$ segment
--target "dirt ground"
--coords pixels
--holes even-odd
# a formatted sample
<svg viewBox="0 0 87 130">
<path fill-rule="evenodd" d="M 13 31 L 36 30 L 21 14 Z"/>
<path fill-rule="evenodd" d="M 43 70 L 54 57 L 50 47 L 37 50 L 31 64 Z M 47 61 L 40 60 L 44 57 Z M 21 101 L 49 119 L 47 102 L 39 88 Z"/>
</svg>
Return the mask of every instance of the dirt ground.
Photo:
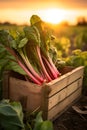
<svg viewBox="0 0 87 130">
<path fill-rule="evenodd" d="M 53 122 L 54 128 L 54 130 L 87 130 L 87 96 L 82 96 L 76 103 L 65 112 Z"/>
</svg>

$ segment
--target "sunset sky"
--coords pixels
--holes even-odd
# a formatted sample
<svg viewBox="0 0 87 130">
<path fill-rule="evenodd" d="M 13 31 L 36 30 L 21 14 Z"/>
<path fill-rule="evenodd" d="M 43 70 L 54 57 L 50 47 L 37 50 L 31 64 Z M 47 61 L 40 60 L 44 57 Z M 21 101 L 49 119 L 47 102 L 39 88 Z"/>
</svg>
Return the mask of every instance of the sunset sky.
<svg viewBox="0 0 87 130">
<path fill-rule="evenodd" d="M 54 23 L 58 23 L 62 21 L 67 21 L 72 24 L 76 23 L 77 18 L 81 16 L 85 17 L 87 20 L 87 0 L 0 0 L 0 22 L 4 22 L 7 21 L 13 23 L 21 24 L 28 23 L 30 18 L 33 14 L 36 14 L 40 16 L 43 21 Z"/>
</svg>

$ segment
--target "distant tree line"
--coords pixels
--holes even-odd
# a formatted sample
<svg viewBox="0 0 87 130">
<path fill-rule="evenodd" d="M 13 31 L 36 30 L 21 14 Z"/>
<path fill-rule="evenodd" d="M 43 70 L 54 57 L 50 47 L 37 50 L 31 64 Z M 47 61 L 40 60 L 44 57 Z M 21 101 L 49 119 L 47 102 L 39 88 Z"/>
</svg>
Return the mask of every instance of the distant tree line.
<svg viewBox="0 0 87 130">
<path fill-rule="evenodd" d="M 79 17 L 77 20 L 77 25 L 87 25 L 87 21 L 85 17 Z"/>
<path fill-rule="evenodd" d="M 79 25 L 83 26 L 87 25 L 87 19 L 86 18 L 82 16 L 83 17 L 78 17 L 77 20 L 77 24 L 75 25 L 79 26 Z M 18 24 L 11 23 L 7 21 L 3 22 L 0 22 L 0 25 L 5 25 L 9 26 L 12 25 L 16 26 Z M 66 21 L 62 21 L 60 24 L 61 25 L 65 26 L 69 26 L 69 23 Z M 59 24 L 58 24 L 58 25 L 59 25 Z"/>
<path fill-rule="evenodd" d="M 8 22 L 8 21 L 4 22 L 0 22 L 0 25 L 5 25 L 9 26 L 12 25 L 16 26 L 16 24 Z"/>
</svg>

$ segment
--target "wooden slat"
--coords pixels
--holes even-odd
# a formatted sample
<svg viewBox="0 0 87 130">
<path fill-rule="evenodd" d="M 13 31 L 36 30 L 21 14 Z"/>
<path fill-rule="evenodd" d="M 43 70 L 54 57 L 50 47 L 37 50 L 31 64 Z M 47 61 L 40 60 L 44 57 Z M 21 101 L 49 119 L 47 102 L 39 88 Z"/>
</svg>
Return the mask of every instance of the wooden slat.
<svg viewBox="0 0 87 130">
<path fill-rule="evenodd" d="M 48 101 L 48 110 L 55 106 L 57 104 L 61 101 L 65 99 L 67 95 L 67 89 L 66 88 L 56 94 L 52 96 L 52 97 L 47 99 Z M 46 111 L 47 111 L 47 110 L 46 109 Z"/>
<path fill-rule="evenodd" d="M 3 93 L 3 97 L 4 99 L 8 99 L 9 97 L 9 83 L 10 71 L 5 71 L 3 74 L 3 88 L 2 89 Z"/>
<path fill-rule="evenodd" d="M 67 88 L 65 88 L 54 95 L 52 97 L 48 98 L 48 111 L 50 109 L 57 104 L 63 100 L 72 93 L 80 87 L 82 86 L 80 85 L 79 85 L 82 79 L 80 79 L 74 82 L 68 86 L 65 87 Z"/>
<path fill-rule="evenodd" d="M 69 72 L 66 74 L 62 76 L 57 79 L 56 79 L 51 82 L 47 84 L 46 83 L 46 88 L 47 86 L 50 87 L 50 91 L 51 90 L 49 94 L 48 95 L 49 97 L 55 94 L 57 94 L 55 93 L 61 90 L 65 87 L 73 82 L 83 76 L 84 67 L 82 66 L 80 67 L 79 67 L 75 69 L 70 72 Z"/>
<path fill-rule="evenodd" d="M 64 102 L 61 102 L 54 107 L 54 108 L 47 112 L 45 110 L 44 113 L 46 113 L 48 115 L 47 119 L 52 120 L 54 120 L 57 116 L 58 118 L 58 114 L 59 115 L 65 111 L 65 110 L 69 108 L 74 101 L 81 96 L 81 88 L 80 88 L 71 95 L 64 100 L 62 101 Z"/>
<path fill-rule="evenodd" d="M 42 95 L 41 89 L 43 89 L 39 86 L 35 84 L 29 82 L 14 78 L 15 77 L 10 77 L 9 80 L 9 96 L 11 100 L 16 101 L 20 101 L 22 104 L 24 109 L 30 112 L 38 108 L 39 106 L 40 108 L 41 100 L 41 93 Z"/>
<path fill-rule="evenodd" d="M 84 71 L 83 67 L 79 67 L 79 68 L 74 69 L 71 74 L 69 71 L 70 74 L 68 78 L 68 84 L 69 84 L 81 77 L 82 79 L 83 77 L 83 71 Z"/>
<path fill-rule="evenodd" d="M 80 87 L 82 87 L 82 84 L 80 85 L 82 79 L 81 78 L 77 80 L 68 86 L 67 87 L 67 96 L 68 96 Z"/>
</svg>

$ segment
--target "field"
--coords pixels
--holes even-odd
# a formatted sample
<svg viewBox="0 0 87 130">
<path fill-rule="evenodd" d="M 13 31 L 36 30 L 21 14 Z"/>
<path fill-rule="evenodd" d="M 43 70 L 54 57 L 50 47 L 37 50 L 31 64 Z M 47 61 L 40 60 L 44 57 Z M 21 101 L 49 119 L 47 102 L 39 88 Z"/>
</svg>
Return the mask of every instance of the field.
<svg viewBox="0 0 87 130">
<path fill-rule="evenodd" d="M 62 53 L 64 51 L 67 56 L 72 53 L 70 52 L 75 49 L 80 49 L 84 51 L 85 50 L 87 50 L 87 26 L 61 26 L 57 25 L 53 26 L 55 25 L 51 26 L 49 24 L 49 27 L 53 35 L 54 35 L 58 38 L 58 42 L 57 47 L 60 52 L 61 49 Z M 15 32 L 19 31 L 23 31 L 22 30 L 25 25 L 18 26 L 16 25 L 12 25 L 8 24 L 10 25 L 0 25 L 0 29 L 6 29 L 10 30 L 11 33 L 15 35 Z"/>
<path fill-rule="evenodd" d="M 84 67 L 85 65 L 85 69 L 83 83 L 83 96 L 76 105 L 80 105 L 81 107 L 86 106 L 85 110 L 86 108 L 87 110 L 87 102 L 86 104 L 87 98 L 87 26 L 62 26 L 56 25 L 58 26 L 49 26 L 50 30 L 50 31 L 54 36 L 52 37 L 56 36 L 56 41 L 51 46 L 56 48 L 56 56 L 52 49 L 51 51 L 53 55 L 53 61 L 61 59 L 61 60 L 66 62 L 66 65 L 75 66 L 75 67 L 83 65 Z M 86 122 L 87 120 L 86 114 L 84 114 L 84 116 L 80 113 L 81 114 L 75 113 L 75 112 L 71 107 L 67 112 L 55 121 L 54 122 L 54 129 L 57 130 L 81 130 L 82 128 L 81 121 L 83 124 L 84 130 L 86 130 L 87 128 Z M 21 32 L 24 26 L 10 25 L 0 25 L 0 30 L 3 29 L 9 30 L 12 35 L 16 36 L 16 32 Z M 1 71 L 3 67 L 0 64 L 0 95 L 2 95 L 2 79 L 2 73 Z M 57 63 L 56 61 L 55 64 L 58 68 L 59 67 Z M 0 96 L 0 99 L 2 99 L 2 96 Z M 59 64 L 62 65 L 64 64 Z M 83 103 L 84 101 L 84 105 Z"/>
</svg>

